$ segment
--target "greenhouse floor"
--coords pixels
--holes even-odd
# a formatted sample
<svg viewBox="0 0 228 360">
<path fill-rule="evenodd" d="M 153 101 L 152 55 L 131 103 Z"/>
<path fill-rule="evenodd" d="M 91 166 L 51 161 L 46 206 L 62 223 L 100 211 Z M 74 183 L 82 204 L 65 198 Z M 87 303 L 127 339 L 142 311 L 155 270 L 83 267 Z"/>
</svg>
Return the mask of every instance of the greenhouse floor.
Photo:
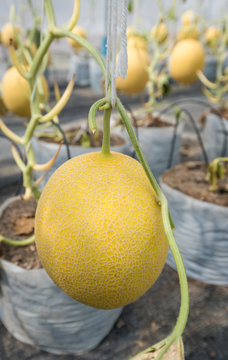
<svg viewBox="0 0 228 360">
<path fill-rule="evenodd" d="M 149 346 L 154 344 L 167 336 L 175 324 L 178 313 L 180 301 L 179 283 L 176 271 L 166 265 L 160 277 L 154 286 L 143 296 L 135 302 L 125 307 L 119 319 L 110 333 L 96 349 L 82 355 L 55 355 L 44 352 L 35 347 L 21 343 L 11 336 L 2 324 L 0 324 L 0 360 L 126 360 Z M 186 360 L 228 360 L 228 287 L 205 284 L 196 280 L 189 279 L 190 301 L 190 313 L 188 323 L 183 336 Z M 14 194 L 18 189 L 19 173 L 11 158 L 7 141 L 0 139 L 0 203 L 10 194 Z M 67 107 L 61 114 L 61 123 L 67 123 L 87 117 L 89 106 L 100 97 L 95 95 L 88 89 L 76 89 Z M 197 87 L 189 89 L 177 88 L 169 98 L 170 101 L 175 101 L 178 97 L 197 96 Z M 7 125 L 19 133 L 23 130 L 23 122 L 18 118 L 7 116 Z M 197 118 L 203 110 L 198 106 L 192 104 L 189 108 L 193 114 Z M 138 98 L 134 98 L 129 101 L 125 99 L 129 105 L 134 106 L 142 100 Z M 187 127 L 187 132 L 191 133 L 193 129 Z"/>
</svg>

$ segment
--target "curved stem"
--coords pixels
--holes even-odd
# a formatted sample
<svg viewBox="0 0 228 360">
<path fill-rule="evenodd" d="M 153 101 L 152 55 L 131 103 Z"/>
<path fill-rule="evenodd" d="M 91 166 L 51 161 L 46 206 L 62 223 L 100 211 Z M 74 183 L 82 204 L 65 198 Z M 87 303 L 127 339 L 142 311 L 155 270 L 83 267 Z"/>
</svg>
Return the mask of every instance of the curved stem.
<svg viewBox="0 0 228 360">
<path fill-rule="evenodd" d="M 10 245 L 17 246 L 25 246 L 30 244 L 34 242 L 35 240 L 35 235 L 33 235 L 30 237 L 26 239 L 22 240 L 13 240 L 9 238 L 5 237 L 1 235 L 0 236 L 0 243 L 3 242 L 4 242 Z"/>
<path fill-rule="evenodd" d="M 201 70 L 198 70 L 197 73 L 197 75 L 200 80 L 204 85 L 210 89 L 216 89 L 217 85 L 217 84 L 210 81 L 208 79 L 203 73 Z"/>
<path fill-rule="evenodd" d="M 45 0 L 45 4 L 44 2 L 46 14 L 48 22 L 48 25 L 51 26 L 56 24 L 55 18 L 54 11 L 53 7 L 52 2 L 51 0 Z"/>
<path fill-rule="evenodd" d="M 74 86 L 75 75 L 74 73 L 72 80 L 70 81 L 63 94 L 54 107 L 39 120 L 40 123 L 46 122 L 51 120 L 52 119 L 57 115 L 59 115 L 59 114 L 65 106 L 69 99 L 72 93 Z"/>
<path fill-rule="evenodd" d="M 80 0 L 75 0 L 74 3 L 74 7 L 71 19 L 69 21 L 67 28 L 67 30 L 71 31 L 76 25 L 79 17 L 80 11 Z"/>
<path fill-rule="evenodd" d="M 157 182 L 148 165 L 138 141 L 133 128 L 129 119 L 126 111 L 119 98 L 117 98 L 116 105 L 119 112 L 123 121 L 130 138 L 136 153 L 139 160 L 143 165 L 145 171 L 150 181 L 159 201 L 161 200 L 159 198 L 161 191 Z"/>
<path fill-rule="evenodd" d="M 178 318 L 175 326 L 170 336 L 167 337 L 166 344 L 161 350 L 156 360 L 162 359 L 162 357 L 168 349 L 173 342 L 181 336 L 183 332 L 187 322 L 189 310 L 189 297 L 188 284 L 185 270 L 182 258 L 174 237 L 170 224 L 169 214 L 168 209 L 168 203 L 166 199 L 163 194 L 161 208 L 164 227 L 169 243 L 170 248 L 172 252 L 176 265 L 179 278 L 181 299 L 181 303 Z"/>
<path fill-rule="evenodd" d="M 29 74 L 29 77 L 34 79 L 35 78 L 42 61 L 42 60 L 46 53 L 54 38 L 52 34 L 51 33 L 47 33 L 47 34 L 44 38 L 42 43 L 38 49 L 34 57 Z"/>
<path fill-rule="evenodd" d="M 18 144 L 19 144 L 23 145 L 24 141 L 22 137 L 19 136 L 11 130 L 9 129 L 7 125 L 5 125 L 5 124 L 0 118 L 0 131 L 2 131 L 5 136 L 14 142 Z"/>
<path fill-rule="evenodd" d="M 91 107 L 89 111 L 88 118 L 89 127 L 93 134 L 94 133 L 95 133 L 97 129 L 96 120 L 95 118 L 97 110 L 106 103 L 106 97 L 95 102 Z"/>
<path fill-rule="evenodd" d="M 189 299 L 188 286 L 187 279 L 183 262 L 177 245 L 172 231 L 173 224 L 172 224 L 167 201 L 159 186 L 154 177 L 145 159 L 140 146 L 139 145 L 130 121 L 126 111 L 122 105 L 119 99 L 117 97 L 117 108 L 120 114 L 128 132 L 130 138 L 135 149 L 137 155 L 158 198 L 161 209 L 162 216 L 164 228 L 169 244 L 171 250 L 176 263 L 179 279 L 180 285 L 181 299 L 181 303 L 180 307 L 179 314 L 176 324 L 171 334 L 165 339 L 161 343 L 163 346 L 157 357 L 157 360 L 162 359 L 164 354 L 175 341 L 181 336 L 183 332 L 188 318 L 189 308 Z M 151 351 L 151 347 L 144 351 L 144 353 Z"/>
<path fill-rule="evenodd" d="M 55 27 L 52 30 L 52 35 L 55 37 L 67 37 L 72 39 L 76 41 L 90 52 L 99 65 L 102 71 L 104 76 L 106 76 L 105 64 L 104 60 L 98 51 L 86 40 L 78 35 L 74 34 L 71 32 L 67 30 Z"/>
</svg>

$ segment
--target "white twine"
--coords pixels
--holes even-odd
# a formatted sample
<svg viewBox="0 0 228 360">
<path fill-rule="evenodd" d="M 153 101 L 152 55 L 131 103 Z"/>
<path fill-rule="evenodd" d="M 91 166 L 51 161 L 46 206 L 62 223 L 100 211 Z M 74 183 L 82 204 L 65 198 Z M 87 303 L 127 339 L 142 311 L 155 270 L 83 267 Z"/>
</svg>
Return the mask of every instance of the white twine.
<svg viewBox="0 0 228 360">
<path fill-rule="evenodd" d="M 126 77 L 127 73 L 128 64 L 127 47 L 127 33 L 126 35 L 127 27 L 127 17 L 128 9 L 127 11 L 128 4 L 128 0 L 122 0 L 121 3 L 121 45 L 117 68 L 117 76 L 118 76 L 124 79 Z"/>
<path fill-rule="evenodd" d="M 128 0 L 108 0 L 107 18 L 107 43 L 106 66 L 106 84 L 105 82 L 106 97 L 108 94 L 109 77 L 111 74 L 111 99 L 112 105 L 114 108 L 116 101 L 116 92 L 115 79 L 119 76 L 125 78 L 127 71 L 127 38 L 126 34 L 127 22 L 127 12 Z M 121 33 L 120 31 L 121 39 L 121 47 L 118 62 L 118 66 L 116 62 L 117 48 L 117 37 L 118 15 L 118 5 L 120 5 L 121 21 Z"/>
<path fill-rule="evenodd" d="M 112 68 L 111 75 L 111 79 L 112 77 L 111 84 L 111 98 L 113 108 L 115 106 L 116 98 L 116 88 L 115 84 L 116 74 L 116 62 L 117 42 L 117 35 L 118 13 L 117 0 L 112 0 L 112 21 L 111 25 L 112 31 L 111 43 L 112 51 L 112 65 L 111 70 Z"/>
<path fill-rule="evenodd" d="M 109 81 L 110 70 L 111 58 L 111 51 L 112 53 L 111 44 L 111 29 L 112 15 L 111 10 L 112 12 L 112 0 L 107 0 L 108 4 L 107 5 L 107 43 L 106 62 L 106 76 L 105 83 L 106 97 L 107 97 Z"/>
</svg>

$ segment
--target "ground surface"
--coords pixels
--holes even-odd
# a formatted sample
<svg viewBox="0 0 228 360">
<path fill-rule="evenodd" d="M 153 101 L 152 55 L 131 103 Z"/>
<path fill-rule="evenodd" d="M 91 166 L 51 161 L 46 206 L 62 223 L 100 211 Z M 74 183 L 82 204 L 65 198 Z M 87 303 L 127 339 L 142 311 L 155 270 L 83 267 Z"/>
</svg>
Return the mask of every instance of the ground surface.
<svg viewBox="0 0 228 360">
<path fill-rule="evenodd" d="M 158 281 L 149 292 L 133 304 L 125 307 L 120 318 L 111 332 L 95 350 L 80 356 L 72 355 L 57 356 L 49 354 L 29 345 L 24 344 L 14 339 L 0 323 L 0 360 L 126 360 L 135 354 L 165 337 L 171 330 L 175 323 L 179 307 L 179 287 L 177 275 L 170 267 L 166 266 Z M 212 286 L 193 280 L 189 280 L 190 296 L 190 314 L 188 324 L 184 336 L 186 360 L 228 360 L 228 287 Z M 0 138 L 0 201 L 18 190 L 19 175 L 12 163 L 12 171 L 9 176 L 10 163 L 6 158 L 11 156 Z M 88 106 L 99 97 L 84 89 L 76 89 L 68 107 L 63 111 L 61 119 L 64 124 L 85 117 L 88 113 Z M 8 116 L 9 121 L 8 125 L 19 133 L 24 128 L 20 119 Z M 170 98 L 174 101 L 177 97 L 196 96 L 195 88 L 190 92 L 177 89 L 176 93 Z M 189 108 L 196 117 L 200 114 L 200 107 L 191 105 Z M 133 104 L 141 99 L 132 99 L 129 103 Z"/>
</svg>

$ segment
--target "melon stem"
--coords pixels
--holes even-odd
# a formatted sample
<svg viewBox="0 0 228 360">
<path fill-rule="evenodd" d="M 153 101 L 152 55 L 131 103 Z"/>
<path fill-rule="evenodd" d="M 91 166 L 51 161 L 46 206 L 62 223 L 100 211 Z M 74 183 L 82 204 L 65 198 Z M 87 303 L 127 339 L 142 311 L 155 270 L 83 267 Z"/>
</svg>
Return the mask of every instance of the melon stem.
<svg viewBox="0 0 228 360">
<path fill-rule="evenodd" d="M 104 110 L 103 128 L 103 133 L 102 150 L 102 154 L 106 156 L 109 155 L 110 155 L 110 118 L 112 110 L 112 108 L 111 108 Z"/>
<path fill-rule="evenodd" d="M 9 245 L 18 246 L 25 246 L 30 244 L 34 242 L 35 240 L 35 235 L 33 235 L 30 237 L 26 239 L 20 240 L 14 240 L 6 237 L 2 235 L 0 235 L 0 244 L 3 243 L 5 243 Z"/>
</svg>

